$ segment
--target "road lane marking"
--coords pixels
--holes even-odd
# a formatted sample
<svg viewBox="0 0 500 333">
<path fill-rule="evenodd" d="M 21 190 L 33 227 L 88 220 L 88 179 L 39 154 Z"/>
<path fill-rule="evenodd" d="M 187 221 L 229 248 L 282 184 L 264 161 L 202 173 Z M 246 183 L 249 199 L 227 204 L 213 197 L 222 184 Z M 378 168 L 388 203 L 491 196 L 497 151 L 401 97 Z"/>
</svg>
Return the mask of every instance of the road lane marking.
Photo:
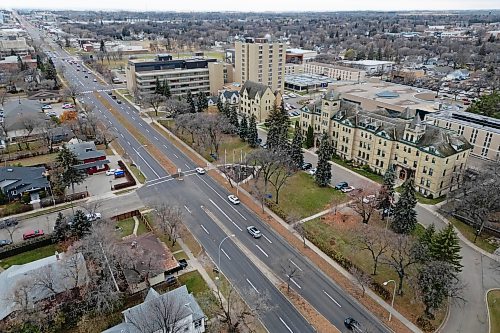
<svg viewBox="0 0 500 333">
<path fill-rule="evenodd" d="M 129 141 L 127 141 L 127 144 L 130 146 L 131 145 Z"/>
<path fill-rule="evenodd" d="M 163 147 L 167 149 L 168 147 L 164 144 L 163 143 Z"/>
<path fill-rule="evenodd" d="M 138 124 L 142 127 L 143 126 L 142 123 L 140 123 Z M 135 119 L 134 118 L 134 120 L 135 120 Z"/>
<path fill-rule="evenodd" d="M 109 123 L 112 124 L 112 122 L 108 120 Z"/>
<path fill-rule="evenodd" d="M 130 117 L 133 118 L 131 119 L 135 121 L 135 118 L 134 117 Z"/>
<path fill-rule="evenodd" d="M 186 205 L 184 205 L 184 207 L 188 212 L 189 213 L 191 214 L 192 213 Z"/>
<path fill-rule="evenodd" d="M 299 289 L 302 289 L 300 285 L 292 278 L 288 275 L 287 276 L 290 280 L 290 281 L 296 285 Z"/>
<path fill-rule="evenodd" d="M 285 322 L 280 316 L 279 318 L 283 325 L 287 328 L 290 333 L 294 333 L 292 330 Z"/>
<path fill-rule="evenodd" d="M 258 293 L 260 293 L 257 289 L 248 278 L 246 280 L 253 289 Z"/>
<path fill-rule="evenodd" d="M 156 177 L 160 178 L 159 174 L 153 169 L 150 165 L 141 155 L 137 150 L 138 149 L 133 148 L 133 149 L 136 153 L 145 163 L 153 172 L 156 176 Z"/>
<path fill-rule="evenodd" d="M 171 179 L 166 179 L 162 181 L 156 182 L 155 183 L 146 185 L 146 187 L 155 186 L 160 184 L 163 183 L 175 180 L 174 178 L 169 178 Z"/>
<path fill-rule="evenodd" d="M 329 298 L 337 305 L 340 307 L 342 306 L 330 295 L 324 290 L 322 290 L 325 295 Z"/>
<path fill-rule="evenodd" d="M 234 225 L 241 231 L 243 231 L 241 227 L 240 227 L 225 213 L 215 202 L 210 199 L 209 200 L 223 215 Z"/>
<path fill-rule="evenodd" d="M 129 114 L 128 110 L 126 113 Z"/>
<path fill-rule="evenodd" d="M 272 241 L 267 237 L 263 234 L 262 235 L 271 245 L 272 243 Z"/>
<path fill-rule="evenodd" d="M 224 249 L 221 248 L 221 252 L 224 253 L 225 257 L 226 256 L 230 261 L 231 259 L 227 253 L 226 253 Z"/>
<path fill-rule="evenodd" d="M 297 264 L 290 259 L 289 260 L 295 267 L 301 271 L 303 271 Z"/>
<path fill-rule="evenodd" d="M 211 189 L 222 199 L 238 214 L 246 221 L 248 219 L 244 216 L 237 210 L 228 202 L 227 202 L 225 198 L 221 195 L 210 185 L 203 179 L 201 177 L 197 177 L 201 180 Z"/>
<path fill-rule="evenodd" d="M 201 226 L 200 224 L 201 228 L 207 233 L 208 236 L 210 234 L 206 228 L 201 224 Z"/>
<path fill-rule="evenodd" d="M 267 253 L 258 245 L 254 243 L 255 246 L 267 257 L 269 257 Z"/>
<path fill-rule="evenodd" d="M 174 153 L 173 155 L 177 158 L 180 158 Z"/>
<path fill-rule="evenodd" d="M 124 136 L 121 132 L 120 134 L 123 139 L 124 137 Z"/>
<path fill-rule="evenodd" d="M 185 165 L 189 170 L 190 166 L 185 163 Z"/>
<path fill-rule="evenodd" d="M 107 117 L 108 116 L 104 115 L 104 118 L 107 119 Z"/>
<path fill-rule="evenodd" d="M 150 131 L 147 129 L 146 130 L 149 134 Z"/>
<path fill-rule="evenodd" d="M 154 138 L 158 141 L 160 140 L 155 136 Z"/>
</svg>

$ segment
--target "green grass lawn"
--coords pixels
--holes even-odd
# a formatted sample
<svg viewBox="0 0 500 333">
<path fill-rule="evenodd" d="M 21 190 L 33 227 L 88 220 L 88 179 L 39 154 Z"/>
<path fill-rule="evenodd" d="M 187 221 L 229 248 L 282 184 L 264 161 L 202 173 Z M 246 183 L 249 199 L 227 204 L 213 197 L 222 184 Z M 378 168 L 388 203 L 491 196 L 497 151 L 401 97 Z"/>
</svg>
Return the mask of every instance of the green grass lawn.
<svg viewBox="0 0 500 333">
<path fill-rule="evenodd" d="M 30 157 L 13 161 L 9 161 L 8 160 L 7 165 L 11 166 L 15 165 L 30 166 L 42 164 L 47 164 L 55 162 L 56 157 L 58 153 L 51 153 L 53 154 L 48 154 Z"/>
<path fill-rule="evenodd" d="M 419 203 L 423 204 L 434 205 L 439 203 L 445 200 L 446 198 L 446 196 L 442 196 L 438 198 L 434 198 L 430 199 L 423 196 L 418 192 L 416 192 L 416 197 Z"/>
<path fill-rule="evenodd" d="M 383 182 L 383 176 L 382 176 L 361 168 L 354 167 L 349 163 L 348 163 L 344 160 L 338 157 L 332 156 L 331 161 L 342 166 L 347 168 L 361 175 L 378 183 L 382 184 Z"/>
<path fill-rule="evenodd" d="M 194 294 L 195 295 L 202 292 L 209 290 L 209 288 L 203 278 L 198 271 L 192 271 L 179 276 L 178 280 L 181 285 L 186 285 L 187 288 L 189 292 Z"/>
<path fill-rule="evenodd" d="M 5 269 L 6 269 L 13 265 L 19 265 L 24 264 L 44 258 L 54 255 L 56 250 L 58 249 L 57 244 L 52 244 L 33 250 L 24 252 L 17 255 L 0 260 L 0 266 Z"/>
<path fill-rule="evenodd" d="M 139 218 L 139 223 L 137 231 L 137 236 L 139 236 L 145 233 L 149 232 L 149 230 L 144 223 L 145 222 L 142 222 Z"/>
<path fill-rule="evenodd" d="M 127 165 L 129 169 L 134 175 L 139 182 L 139 183 L 144 184 L 146 180 L 146 178 L 142 172 L 135 166 L 134 166 L 129 163 L 127 163 Z"/>
<path fill-rule="evenodd" d="M 490 327 L 490 332 L 500 332 L 500 290 L 496 289 L 498 290 L 492 290 L 488 292 L 487 296 L 490 321 L 491 326 Z"/>
<path fill-rule="evenodd" d="M 134 229 L 135 223 L 134 218 L 131 217 L 117 222 L 117 226 L 121 228 L 121 233 L 122 237 L 124 237 L 132 234 Z"/>
<path fill-rule="evenodd" d="M 187 259 L 185 260 L 189 259 L 185 252 L 181 251 L 182 252 L 175 253 L 174 256 L 176 259 L 176 260 Z"/>
<path fill-rule="evenodd" d="M 341 192 L 329 187 L 322 188 L 318 187 L 314 181 L 314 178 L 305 172 L 299 172 L 289 178 L 289 179 L 280 192 L 279 203 L 279 207 L 285 212 L 304 218 L 315 214 L 326 209 L 329 204 L 335 201 L 337 204 L 347 200 L 347 196 Z M 276 194 L 272 192 L 273 194 L 273 201 Z"/>
<path fill-rule="evenodd" d="M 449 220 L 460 232 L 464 236 L 470 241 L 474 243 L 475 233 L 475 229 L 472 227 L 462 222 L 455 218 L 451 217 L 450 216 Z M 475 245 L 488 252 L 493 253 L 496 249 L 498 247 L 488 242 L 488 240 L 491 236 L 488 235 L 483 232 L 482 234 L 478 236 Z"/>
</svg>

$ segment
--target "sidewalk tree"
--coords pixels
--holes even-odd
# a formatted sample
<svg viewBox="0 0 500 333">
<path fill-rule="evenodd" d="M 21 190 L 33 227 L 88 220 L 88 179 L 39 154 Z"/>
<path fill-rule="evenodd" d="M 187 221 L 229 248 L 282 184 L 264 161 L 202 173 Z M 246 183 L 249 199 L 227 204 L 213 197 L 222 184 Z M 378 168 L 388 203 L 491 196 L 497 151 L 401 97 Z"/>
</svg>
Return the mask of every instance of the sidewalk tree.
<svg viewBox="0 0 500 333">
<path fill-rule="evenodd" d="M 144 96 L 143 100 L 146 106 L 149 107 L 153 108 L 154 112 L 155 112 L 155 116 L 158 116 L 159 111 L 166 101 L 166 99 L 163 95 L 154 93 L 156 94 L 152 94 Z"/>
<path fill-rule="evenodd" d="M 380 191 L 379 196 L 379 207 L 383 209 L 389 209 L 392 205 L 394 201 L 394 191 L 396 176 L 393 168 L 390 164 L 389 166 L 384 174 L 383 179 L 383 184 Z"/>
<path fill-rule="evenodd" d="M 253 113 L 250 117 L 248 128 L 247 141 L 250 147 L 254 148 L 258 146 L 258 133 L 256 119 Z"/>
<path fill-rule="evenodd" d="M 75 154 L 72 151 L 71 152 L 65 144 L 59 152 L 56 158 L 56 167 L 60 168 L 61 172 L 58 176 L 59 176 L 62 184 L 66 187 L 71 186 L 73 195 L 74 193 L 74 184 L 80 184 L 85 179 L 86 175 L 81 171 L 74 167 L 80 163 Z"/>
<path fill-rule="evenodd" d="M 189 106 L 190 113 L 196 113 L 196 108 L 195 103 L 193 99 L 193 97 L 190 90 L 188 90 L 186 94 L 185 99 L 187 103 Z"/>
<path fill-rule="evenodd" d="M 360 191 L 356 191 L 352 196 L 352 199 L 348 206 L 356 213 L 362 218 L 362 223 L 367 224 L 370 220 L 373 214 L 376 210 L 378 205 L 376 198 L 376 191 L 364 190 Z"/>
<path fill-rule="evenodd" d="M 435 234 L 432 244 L 431 249 L 431 255 L 434 260 L 443 262 L 448 263 L 455 273 L 461 272 L 463 265 L 460 264 L 462 257 L 460 254 L 461 247 L 460 246 L 458 237 L 456 232 L 452 224 L 448 224 L 445 228 Z"/>
<path fill-rule="evenodd" d="M 71 226 L 71 230 L 72 230 L 74 234 L 80 238 L 89 233 L 91 228 L 92 224 L 88 219 L 84 212 L 81 210 L 76 210 L 73 217 Z"/>
<path fill-rule="evenodd" d="M 360 225 L 356 230 L 356 238 L 359 250 L 364 251 L 368 251 L 372 257 L 373 265 L 372 275 L 376 275 L 379 262 L 380 258 L 386 253 L 388 252 L 390 248 L 392 232 L 382 229 L 378 227 L 374 227 L 367 225 Z"/>
<path fill-rule="evenodd" d="M 318 158 L 317 169 L 315 175 L 315 181 L 320 187 L 324 187 L 328 186 L 331 180 L 331 166 L 329 162 L 332 154 L 332 148 L 327 133 L 324 133 L 321 140 L 318 154 Z"/>
<path fill-rule="evenodd" d="M 180 229 L 183 222 L 183 215 L 182 210 L 178 207 L 169 205 L 165 203 L 160 203 L 153 206 L 156 212 L 156 221 L 155 225 L 161 232 L 167 235 L 173 246 L 174 246 L 178 238 L 180 238 Z"/>
<path fill-rule="evenodd" d="M 268 117 L 265 122 L 265 124 L 268 129 L 267 139 L 267 143 L 268 149 L 275 150 L 289 150 L 288 134 L 288 130 L 290 125 L 290 120 L 286 111 L 282 103 L 281 107 L 274 106 Z"/>
<path fill-rule="evenodd" d="M 300 169 L 302 166 L 304 162 L 304 157 L 302 149 L 303 143 L 303 137 L 299 122 L 297 121 L 295 124 L 295 130 L 290 149 L 290 156 L 292 160 L 295 167 L 295 168 Z"/>
<path fill-rule="evenodd" d="M 412 178 L 408 178 L 402 186 L 402 192 L 400 197 L 394 208 L 394 213 L 393 218 L 391 222 L 391 226 L 392 230 L 399 234 L 410 234 L 415 229 L 417 222 L 416 212 L 415 208 L 417 202 Z"/>
<path fill-rule="evenodd" d="M 249 133 L 247 117 L 244 115 L 243 115 L 240 122 L 239 123 L 239 131 L 238 129 L 239 136 L 242 141 L 245 141 L 247 138 Z"/>
<path fill-rule="evenodd" d="M 55 221 L 54 230 L 52 234 L 54 240 L 58 242 L 63 241 L 66 239 L 68 230 L 68 226 L 67 222 L 66 217 L 63 216 L 62 212 L 59 212 L 57 216 Z"/>
</svg>

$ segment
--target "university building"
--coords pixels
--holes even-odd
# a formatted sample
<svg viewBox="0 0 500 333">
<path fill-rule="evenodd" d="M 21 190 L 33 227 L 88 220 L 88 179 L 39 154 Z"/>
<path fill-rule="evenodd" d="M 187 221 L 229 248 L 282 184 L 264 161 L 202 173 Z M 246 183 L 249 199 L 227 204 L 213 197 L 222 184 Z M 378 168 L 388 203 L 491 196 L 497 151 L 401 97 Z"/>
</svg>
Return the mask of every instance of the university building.
<svg viewBox="0 0 500 333">
<path fill-rule="evenodd" d="M 281 95 L 278 91 L 274 93 L 268 86 L 252 81 L 246 81 L 239 93 L 240 99 L 240 106 L 239 110 L 240 114 L 249 117 L 253 114 L 256 118 L 257 122 L 264 122 L 273 108 L 281 104 Z"/>
</svg>

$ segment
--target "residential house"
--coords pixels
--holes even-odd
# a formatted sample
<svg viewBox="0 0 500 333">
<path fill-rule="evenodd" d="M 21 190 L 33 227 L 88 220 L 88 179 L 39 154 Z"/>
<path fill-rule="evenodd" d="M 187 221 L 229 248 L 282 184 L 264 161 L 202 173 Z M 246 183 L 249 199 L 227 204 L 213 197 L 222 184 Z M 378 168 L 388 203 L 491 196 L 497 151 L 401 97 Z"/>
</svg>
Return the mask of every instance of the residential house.
<svg viewBox="0 0 500 333">
<path fill-rule="evenodd" d="M 44 302 L 48 305 L 53 306 L 57 302 L 58 296 L 62 294 L 83 286 L 88 282 L 88 273 L 85 261 L 83 256 L 80 252 L 70 256 L 63 253 L 56 253 L 55 255 L 21 265 L 14 265 L 0 273 L 0 321 L 15 317 L 15 312 L 32 308 Z"/>
<path fill-rule="evenodd" d="M 185 285 L 160 295 L 152 288 L 150 288 L 143 303 L 137 305 L 122 312 L 124 322 L 108 329 L 101 333 L 151 333 L 170 332 L 201 333 L 205 332 L 206 318 L 197 301 L 193 295 L 189 293 Z"/>
<path fill-rule="evenodd" d="M 216 106 L 218 102 L 219 98 L 216 96 L 209 96 L 207 102 L 209 107 L 212 106 Z"/>
<path fill-rule="evenodd" d="M 31 201 L 31 203 L 40 202 L 39 193 L 42 191 L 46 191 L 51 187 L 46 177 L 46 171 L 45 167 L 20 167 L 10 166 L 8 167 L 0 167 L 0 190 L 11 200 L 21 198 L 24 193 L 29 193 Z"/>
<path fill-rule="evenodd" d="M 80 163 L 80 164 L 75 166 L 76 169 L 82 170 L 91 175 L 97 172 L 108 170 L 110 161 L 106 159 L 106 155 L 104 151 L 97 150 L 94 142 L 92 141 L 83 142 L 78 140 L 71 140 L 67 145 L 68 149 L 73 152 L 76 156 Z"/>
<path fill-rule="evenodd" d="M 281 103 L 281 94 L 277 92 L 275 95 L 268 86 L 252 81 L 246 81 L 239 93 L 240 97 L 240 104 L 239 113 L 249 117 L 253 114 L 256 118 L 257 122 L 262 122 L 266 120 L 270 112 L 273 108 Z"/>
<path fill-rule="evenodd" d="M 3 117 L 0 117 L 0 122 L 5 122 L 5 126 L 7 131 L 7 139 L 10 141 L 22 141 L 28 139 L 28 134 L 33 137 L 42 133 L 42 128 L 39 126 L 34 126 L 31 132 L 27 129 L 34 124 L 40 124 L 48 120 L 47 116 L 41 111 L 42 104 L 37 101 L 26 99 L 22 99 L 8 100 L 3 106 Z"/>
<path fill-rule="evenodd" d="M 19 68 L 19 59 L 17 55 L 12 55 L 14 56 L 7 56 L 0 60 L 0 71 L 4 72 L 4 73 L 8 72 L 12 72 L 18 70 Z M 29 55 L 21 57 L 21 61 L 30 69 L 34 69 L 38 66 L 37 65 L 36 59 L 32 59 Z"/>
<path fill-rule="evenodd" d="M 58 91 L 48 90 L 40 90 L 38 91 L 28 92 L 28 99 L 38 101 L 39 103 L 46 104 L 56 103 L 60 102 L 62 98 L 59 92 Z"/>
<path fill-rule="evenodd" d="M 236 106 L 238 105 L 240 100 L 240 96 L 238 91 L 233 91 L 227 90 L 220 93 L 219 97 L 223 105 L 227 104 L 226 103 L 230 106 Z"/>
</svg>

